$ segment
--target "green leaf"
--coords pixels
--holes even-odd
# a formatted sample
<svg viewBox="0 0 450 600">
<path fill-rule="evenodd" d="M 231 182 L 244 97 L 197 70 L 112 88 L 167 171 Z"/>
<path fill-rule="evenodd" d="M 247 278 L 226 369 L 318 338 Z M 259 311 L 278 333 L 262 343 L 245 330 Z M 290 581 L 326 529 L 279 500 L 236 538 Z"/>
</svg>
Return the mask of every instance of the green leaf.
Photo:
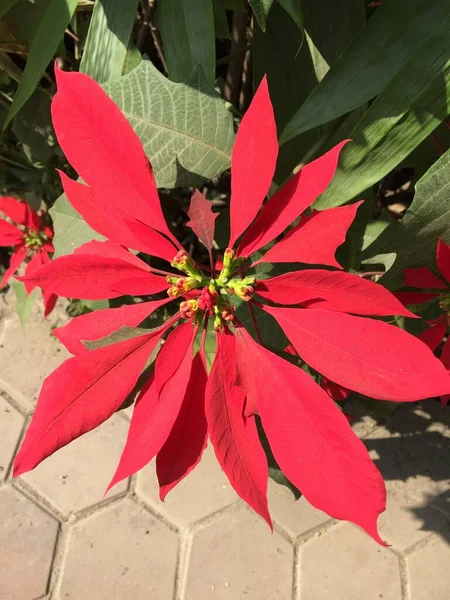
<svg viewBox="0 0 450 600">
<path fill-rule="evenodd" d="M 10 10 L 18 1 L 19 0 L 0 0 L 0 18 Z"/>
<path fill-rule="evenodd" d="M 304 17 L 302 7 L 302 0 L 278 0 L 278 1 L 288 13 L 294 21 L 297 26 L 301 29 L 303 29 L 304 23 Z"/>
<path fill-rule="evenodd" d="M 11 280 L 10 285 L 16 294 L 16 311 L 23 330 L 25 327 L 26 323 L 31 315 L 33 305 L 39 290 L 35 289 L 29 294 L 27 294 L 24 284 L 17 280 Z"/>
<path fill-rule="evenodd" d="M 334 66 L 301 107 L 284 130 L 281 137 L 283 143 L 309 129 L 328 122 L 349 112 L 379 94 L 415 52 L 418 46 L 427 39 L 448 15 L 448 0 L 390 0 L 384 2 L 375 12 L 366 26 L 342 54 Z M 334 21 L 328 17 L 327 21 L 333 27 Z"/>
<path fill-rule="evenodd" d="M 31 95 L 38 84 L 49 63 L 50 63 L 76 8 L 78 0 L 51 0 L 40 24 L 37 32 L 33 40 L 27 62 L 5 124 L 5 127 Z"/>
<path fill-rule="evenodd" d="M 438 237 L 450 245 L 450 149 L 432 166 L 416 185 L 415 199 L 401 221 L 391 225 L 383 231 L 378 239 L 366 249 L 363 255 L 363 259 L 376 255 L 390 253 L 397 253 L 397 258 L 393 265 L 382 278 L 381 282 L 391 288 L 399 288 L 403 282 L 403 269 L 427 266 L 435 270 L 435 256 Z"/>
<path fill-rule="evenodd" d="M 36 89 L 20 111 L 13 120 L 12 130 L 18 140 L 22 145 L 24 152 L 31 164 L 42 163 L 46 163 L 54 154 L 55 136 L 51 120 L 50 107 L 51 100 L 49 96 L 41 90 Z"/>
<path fill-rule="evenodd" d="M 92 341 L 82 341 L 83 345 L 89 350 L 93 350 L 113 344 L 148 334 L 153 330 L 149 329 L 146 329 L 138 327 L 127 327 L 123 326 L 118 330 L 98 340 Z"/>
<path fill-rule="evenodd" d="M 223 0 L 213 0 L 212 3 L 214 15 L 215 38 L 230 39 L 230 34 L 228 21 L 226 11 L 225 5 Z"/>
<path fill-rule="evenodd" d="M 450 22 L 450 15 L 434 33 L 417 51 L 370 107 L 350 135 L 354 142 L 347 145 L 342 154 L 337 171 L 329 187 L 315 204 L 315 208 L 322 209 L 343 204 L 356 196 L 377 182 L 393 169 L 437 127 L 450 112 L 450 37 L 448 33 Z"/>
<path fill-rule="evenodd" d="M 201 72 L 197 71 L 184 83 L 175 83 L 168 80 L 148 61 L 144 60 L 137 68 L 127 75 L 115 81 L 106 83 L 103 87 L 125 114 L 141 140 L 154 169 L 158 187 L 172 188 L 184 185 L 198 185 L 205 179 L 210 179 L 221 173 L 230 166 L 230 157 L 234 139 L 233 118 L 216 92 L 207 85 Z"/>
<path fill-rule="evenodd" d="M 249 0 L 249 4 L 251 5 L 253 12 L 263 32 L 266 30 L 266 24 L 269 12 L 273 4 L 273 0 Z"/>
<path fill-rule="evenodd" d="M 90 228 L 75 209 L 69 203 L 64 193 L 57 200 L 49 212 L 52 218 L 55 235 L 53 242 L 54 242 L 55 251 L 54 258 L 72 253 L 78 247 L 94 239 L 99 240 L 104 240 L 105 238 Z"/>
<path fill-rule="evenodd" d="M 128 45 L 137 10 L 137 0 L 97 0 L 94 6 L 86 42 L 80 66 L 80 71 L 89 75 L 101 83 L 121 76 L 126 58 Z"/>
<path fill-rule="evenodd" d="M 123 66 L 122 75 L 126 75 L 138 66 L 143 61 L 141 53 L 134 43 L 130 40 L 127 50 Z"/>
<path fill-rule="evenodd" d="M 191 0 L 187 2 L 183 0 L 164 0 L 158 4 L 156 19 L 163 43 L 169 78 L 173 81 L 181 82 L 188 78 L 198 66 L 202 69 L 209 85 L 213 86 L 215 77 L 215 49 L 214 18 L 212 0 Z"/>
</svg>

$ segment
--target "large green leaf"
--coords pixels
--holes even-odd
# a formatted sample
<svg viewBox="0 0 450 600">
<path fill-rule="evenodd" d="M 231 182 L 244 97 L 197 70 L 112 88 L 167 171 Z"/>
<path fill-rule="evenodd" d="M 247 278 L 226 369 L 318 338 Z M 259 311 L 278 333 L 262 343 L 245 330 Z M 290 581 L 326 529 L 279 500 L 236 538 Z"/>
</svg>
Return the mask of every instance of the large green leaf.
<svg viewBox="0 0 450 600">
<path fill-rule="evenodd" d="M 449 14 L 449 0 L 390 0 L 384 2 L 371 18 L 366 26 L 342 54 L 334 66 L 301 107 L 283 131 L 282 140 L 284 142 L 312 128 L 330 121 L 345 114 L 379 94 L 420 45 L 440 24 Z M 327 23 L 334 27 L 334 19 L 327 18 Z"/>
<path fill-rule="evenodd" d="M 169 78 L 173 81 L 180 82 L 186 80 L 198 66 L 202 69 L 208 83 L 213 86 L 215 77 L 215 47 L 214 18 L 212 0 L 191 0 L 187 2 L 183 0 L 164 0 L 158 4 L 157 15 L 157 23 L 162 37 Z"/>
<path fill-rule="evenodd" d="M 352 199 L 378 181 L 393 169 L 421 143 L 440 123 L 450 113 L 450 38 L 448 34 L 450 23 L 450 15 L 417 51 L 370 107 L 350 135 L 354 142 L 344 149 L 336 174 L 327 190 L 316 203 L 317 208 L 322 209 L 342 204 Z"/>
<path fill-rule="evenodd" d="M 93 11 L 86 42 L 80 66 L 80 71 L 86 73 L 101 83 L 121 76 L 125 61 L 130 36 L 137 10 L 137 0 L 96 0 Z"/>
<path fill-rule="evenodd" d="M 105 89 L 122 110 L 139 136 L 154 169 L 158 187 L 172 188 L 182 185 L 198 185 L 203 179 L 211 179 L 228 168 L 234 139 L 233 119 L 220 97 L 207 85 L 201 72 L 197 71 L 184 83 L 175 83 L 170 81 L 155 68 L 150 61 L 143 61 L 140 65 L 126 76 L 104 85 Z"/>
<path fill-rule="evenodd" d="M 76 8 L 78 0 L 51 0 L 39 26 L 38 30 L 33 40 L 27 62 L 5 124 L 5 127 L 16 113 L 24 104 L 32 94 L 49 63 L 50 63 Z"/>
<path fill-rule="evenodd" d="M 253 13 L 257 20 L 259 25 L 264 32 L 266 29 L 266 24 L 269 12 L 273 4 L 273 0 L 249 0 L 249 4 L 252 6 Z"/>
<path fill-rule="evenodd" d="M 19 0 L 0 0 L 0 18 L 10 10 L 18 1 Z"/>
<path fill-rule="evenodd" d="M 392 288 L 396 288 L 402 286 L 402 272 L 404 268 L 410 268 L 428 266 L 435 269 L 435 257 L 437 241 L 441 237 L 448 245 L 450 241 L 450 149 L 439 159 L 417 183 L 414 201 L 402 220 L 391 224 L 380 235 L 363 253 L 363 259 L 375 255 L 396 253 L 397 257 L 393 265 L 381 279 L 382 283 Z"/>
<path fill-rule="evenodd" d="M 69 203 L 64 193 L 56 201 L 50 211 L 53 222 L 54 230 L 55 234 L 54 241 L 55 252 L 54 256 L 56 257 L 72 253 L 79 246 L 94 239 L 100 240 L 104 240 L 105 238 L 90 228 L 75 209 Z"/>
</svg>

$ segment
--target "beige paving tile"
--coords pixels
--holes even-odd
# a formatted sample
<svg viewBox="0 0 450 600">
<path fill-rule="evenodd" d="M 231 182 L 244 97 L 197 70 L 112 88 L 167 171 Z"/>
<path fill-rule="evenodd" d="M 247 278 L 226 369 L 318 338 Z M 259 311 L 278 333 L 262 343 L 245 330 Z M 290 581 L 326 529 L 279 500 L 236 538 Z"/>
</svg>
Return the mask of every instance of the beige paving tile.
<svg viewBox="0 0 450 600">
<path fill-rule="evenodd" d="M 343 524 L 300 547 L 300 596 L 302 600 L 402 600 L 398 559 L 391 551 L 376 544 L 367 534 L 351 524 Z"/>
<path fill-rule="evenodd" d="M 15 490 L 9 487 L 0 490 L 0 599 L 5 600 L 31 600 L 46 594 L 49 577 L 49 573 L 58 530 L 58 524 L 54 519 Z"/>
<path fill-rule="evenodd" d="M 68 549 L 67 557 L 62 579 L 60 595 L 61 600 L 168 600 L 172 599 L 177 554 L 178 536 L 133 502 L 126 500 L 104 509 L 97 513 L 74 525 Z"/>
<path fill-rule="evenodd" d="M 180 483 L 168 495 L 163 503 L 159 499 L 158 484 L 156 474 L 156 468 L 154 462 L 138 474 L 137 494 L 170 520 L 179 525 L 188 525 L 238 500 L 238 496 L 232 488 L 217 461 L 212 447 L 208 447 L 203 454 L 200 464 Z"/>
<path fill-rule="evenodd" d="M 126 421 L 116 414 L 113 417 L 94 430 L 84 435 L 58 451 L 42 463 L 34 470 L 26 474 L 22 478 L 44 496 L 62 513 L 66 515 L 102 501 L 106 489 L 115 471 L 125 443 L 128 427 Z M 127 482 L 123 481 L 116 486 L 108 493 L 108 499 L 126 490 Z"/>
<path fill-rule="evenodd" d="M 63 346 L 51 335 L 51 321 L 44 320 L 42 316 L 31 319 L 24 332 L 15 314 L 5 322 L 5 328 L 3 340 L 0 346 L 0 362 L 1 366 L 0 379 L 0 387 L 4 383 L 7 387 L 7 391 L 12 393 L 28 407 L 33 408 L 37 399 L 43 379 L 48 375 L 67 358 L 70 356 Z"/>
<path fill-rule="evenodd" d="M 268 495 L 270 512 L 273 520 L 289 533 L 288 534 L 295 538 L 301 535 L 306 535 L 309 531 L 331 521 L 330 517 L 321 511 L 314 508 L 302 497 L 297 501 L 291 491 L 284 486 L 279 485 L 269 479 Z"/>
<path fill-rule="evenodd" d="M 407 559 L 408 568 L 410 583 L 410 594 L 411 600 L 448 600 L 450 597 L 450 579 L 449 575 L 450 553 L 450 537 L 438 539 L 433 545 L 423 548 Z"/>
<path fill-rule="evenodd" d="M 6 477 L 8 468 L 12 461 L 14 454 L 20 435 L 24 419 L 6 400 L 7 396 L 0 389 L 0 483 Z"/>
<path fill-rule="evenodd" d="M 236 599 L 263 600 L 291 600 L 292 595 L 293 559 L 293 547 L 283 538 L 276 533 L 272 534 L 266 523 L 260 518 L 243 507 L 238 512 L 214 522 L 206 528 L 196 533 L 194 537 L 188 575 L 185 600 L 232 600 Z"/>
</svg>

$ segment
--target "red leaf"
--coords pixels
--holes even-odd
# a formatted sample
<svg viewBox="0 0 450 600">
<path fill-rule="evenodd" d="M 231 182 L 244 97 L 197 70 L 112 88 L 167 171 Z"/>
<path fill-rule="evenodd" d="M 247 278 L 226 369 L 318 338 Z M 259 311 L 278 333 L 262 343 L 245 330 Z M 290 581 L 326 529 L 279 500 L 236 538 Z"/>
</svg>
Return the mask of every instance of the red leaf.
<svg viewBox="0 0 450 600">
<path fill-rule="evenodd" d="M 160 300 L 131 305 L 127 305 L 117 308 L 112 308 L 96 311 L 73 318 L 69 323 L 62 327 L 57 328 L 53 330 L 53 335 L 73 354 L 79 354 L 87 352 L 87 349 L 82 342 L 82 340 L 87 341 L 97 340 L 110 334 L 124 326 L 130 327 L 139 325 L 146 318 L 159 308 L 173 299 L 171 298 L 165 298 Z"/>
<path fill-rule="evenodd" d="M 345 140 L 314 161 L 305 166 L 268 200 L 254 222 L 244 236 L 237 253 L 242 256 L 248 256 L 264 246 L 279 235 L 315 201 L 318 196 L 323 193 L 329 184 L 335 172 L 341 148 L 350 140 Z"/>
<path fill-rule="evenodd" d="M 446 281 L 450 283 L 450 246 L 446 244 L 439 238 L 437 247 L 436 260 L 439 270 L 446 280 Z"/>
<path fill-rule="evenodd" d="M 21 243 L 24 239 L 24 235 L 22 231 L 12 224 L 4 220 L 0 219 L 0 246 L 15 246 Z"/>
<path fill-rule="evenodd" d="M 404 285 L 407 286 L 420 288 L 443 289 L 447 288 L 446 284 L 437 277 L 426 267 L 419 267 L 421 268 L 408 269 L 404 269 Z"/>
<path fill-rule="evenodd" d="M 127 439 L 118 467 L 108 487 L 107 491 L 120 481 L 133 474 L 148 464 L 161 449 L 168 437 L 179 412 L 189 381 L 192 364 L 192 349 L 195 332 L 191 323 L 187 322 L 171 332 L 156 359 L 154 376 L 140 394 L 135 405 Z"/>
<path fill-rule="evenodd" d="M 234 385 L 236 374 L 236 339 L 226 328 L 223 333 L 217 335 L 217 353 L 208 380 L 206 392 L 206 412 L 210 437 L 217 459 L 228 478 L 232 486 L 242 499 L 262 517 L 273 528 L 267 504 L 268 469 L 267 460 L 259 439 L 254 417 L 244 416 L 245 393 L 242 388 Z"/>
<path fill-rule="evenodd" d="M 60 257 L 45 265 L 31 275 L 20 279 L 27 283 L 39 286 L 48 291 L 63 297 L 88 299 L 92 300 L 114 298 L 127 294 L 136 295 L 153 294 L 167 289 L 168 285 L 164 277 L 152 274 L 128 261 L 118 259 L 87 254 L 74 254 Z"/>
<path fill-rule="evenodd" d="M 73 180 L 60 171 L 60 175 L 64 190 L 69 201 L 76 211 L 80 213 L 91 228 L 115 243 L 171 261 L 175 255 L 177 251 L 173 244 L 159 233 L 147 225 L 131 219 L 125 215 L 118 219 L 115 204 L 100 201 L 96 190 Z"/>
<path fill-rule="evenodd" d="M 44 318 L 45 318 L 50 315 L 50 314 L 53 310 L 54 309 L 58 299 L 58 296 L 52 293 L 48 292 L 44 290 L 43 292 L 44 312 Z"/>
<path fill-rule="evenodd" d="M 370 458 L 364 445 L 354 434 L 346 418 L 326 393 L 302 370 L 258 345 L 244 329 L 239 327 L 236 332 L 238 369 L 241 375 L 241 382 L 250 401 L 258 404 L 262 424 L 275 458 L 284 474 L 302 493 L 311 504 L 335 518 L 349 520 L 363 528 L 379 543 L 383 544 L 377 532 L 377 518 L 385 509 L 385 489 L 383 479 Z M 260 384 L 264 381 L 270 382 L 269 386 Z"/>
<path fill-rule="evenodd" d="M 2 212 L 8 217 L 15 223 L 18 224 L 23 225 L 27 224 L 28 214 L 30 210 L 27 204 L 16 199 L 17 198 L 10 197 L 0 196 L 0 212 Z"/>
<path fill-rule="evenodd" d="M 264 306 L 262 308 L 276 319 L 302 359 L 312 367 L 333 381 L 347 388 L 377 399 L 395 401 L 412 401 L 441 395 L 450 391 L 450 378 L 440 362 L 424 343 L 400 328 L 375 320 L 358 317 L 336 312 L 316 309 L 283 309 Z"/>
<path fill-rule="evenodd" d="M 199 351 L 193 361 L 189 382 L 179 413 L 167 439 L 157 455 L 156 462 L 157 475 L 160 487 L 160 499 L 164 500 L 167 494 L 183 479 L 191 472 L 200 461 L 203 452 L 207 444 L 207 424 L 205 412 L 205 392 L 207 380 L 207 374 L 204 359 Z"/>
<path fill-rule="evenodd" d="M 345 240 L 347 232 L 355 217 L 356 211 L 362 202 L 358 202 L 351 205 L 333 208 L 319 212 L 315 211 L 311 216 L 303 217 L 299 225 L 293 228 L 282 240 L 278 242 L 260 259 L 254 263 L 255 265 L 262 262 L 299 262 L 309 264 L 320 264 L 342 268 L 336 260 L 335 255 L 337 249 Z"/>
<path fill-rule="evenodd" d="M 121 245 L 107 241 L 92 240 L 75 249 L 73 253 L 75 255 L 90 255 L 98 257 L 111 258 L 125 261 L 142 269 L 148 271 L 150 266 Z"/>
<path fill-rule="evenodd" d="M 442 350 L 440 358 L 446 369 L 450 374 L 450 336 L 446 341 Z M 450 398 L 450 394 L 443 394 L 441 397 L 442 406 L 446 406 Z"/>
<path fill-rule="evenodd" d="M 268 191 L 274 174 L 278 152 L 277 131 L 266 77 L 264 77 L 251 103 L 240 124 L 232 152 L 231 169 L 230 238 L 228 245 L 230 249 L 255 218 Z"/>
<path fill-rule="evenodd" d="M 33 418 L 14 463 L 14 477 L 32 469 L 58 449 L 104 422 L 116 411 L 133 388 L 151 352 L 165 331 L 161 331 L 156 335 L 148 334 L 105 347 L 68 359 L 50 375 L 44 381 Z"/>
<path fill-rule="evenodd" d="M 193 230 L 202 244 L 209 250 L 213 247 L 214 235 L 215 221 L 219 213 L 212 213 L 212 203 L 206 200 L 206 198 L 197 190 L 195 190 L 192 196 L 190 206 L 187 213 L 190 219 L 190 220 L 185 224 Z"/>
<path fill-rule="evenodd" d="M 139 138 L 119 108 L 94 80 L 84 74 L 73 72 L 65 72 L 56 67 L 55 71 L 58 90 L 53 100 L 51 108 L 53 123 L 60 146 L 71 164 L 85 183 L 94 189 L 98 212 L 115 215 L 114 222 L 135 218 L 172 238 L 163 216 L 152 169 Z M 80 213 L 88 222 L 90 207 L 82 199 L 85 210 Z"/>
<path fill-rule="evenodd" d="M 26 258 L 27 254 L 27 250 L 26 246 L 21 244 L 22 245 L 17 246 L 15 250 L 12 254 L 10 258 L 10 265 L 4 272 L 2 278 L 0 282 L 0 288 L 6 285 L 11 276 L 15 273 Z"/>
<path fill-rule="evenodd" d="M 417 337 L 423 342 L 434 352 L 438 347 L 442 341 L 444 337 L 447 330 L 447 320 L 445 314 L 436 324 L 428 328 L 419 334 Z"/>
<path fill-rule="evenodd" d="M 310 307 L 359 314 L 367 314 L 379 316 L 396 315 L 415 317 L 394 295 L 381 285 L 353 274 L 337 271 L 328 271 L 320 269 L 309 269 L 285 274 L 269 279 L 258 281 L 256 290 L 259 295 L 275 303 L 292 305 L 297 304 L 306 304 Z"/>
<path fill-rule="evenodd" d="M 406 305 L 412 305 L 425 303 L 435 298 L 439 295 L 438 293 L 414 292 L 394 292 L 395 297 L 401 302 Z"/>
</svg>

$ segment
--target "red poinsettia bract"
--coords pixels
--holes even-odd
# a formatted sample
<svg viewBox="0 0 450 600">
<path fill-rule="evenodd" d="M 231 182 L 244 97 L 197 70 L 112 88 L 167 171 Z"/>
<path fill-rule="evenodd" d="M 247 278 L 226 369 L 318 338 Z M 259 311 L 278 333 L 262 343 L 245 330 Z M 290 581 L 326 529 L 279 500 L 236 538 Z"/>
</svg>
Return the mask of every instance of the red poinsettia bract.
<svg viewBox="0 0 450 600">
<path fill-rule="evenodd" d="M 76 318 L 55 333 L 74 355 L 45 380 L 34 417 L 15 461 L 16 476 L 33 468 L 51 453 L 110 418 L 134 387 L 151 353 L 165 337 L 152 372 L 137 398 L 126 444 L 110 487 L 155 459 L 162 498 L 199 463 L 209 435 L 218 460 L 237 493 L 271 525 L 267 499 L 268 464 L 258 438 L 258 418 L 280 468 L 310 503 L 336 518 L 354 521 L 382 544 L 377 529 L 377 517 L 385 508 L 385 489 L 383 479 L 338 407 L 307 373 L 256 342 L 235 316 L 234 296 L 279 322 L 299 356 L 324 376 L 342 386 L 382 400 L 410 401 L 450 392 L 450 377 L 426 345 L 397 327 L 361 316 L 412 315 L 386 288 L 341 270 L 334 253 L 343 240 L 360 203 L 308 214 L 256 262 L 322 264 L 335 269 L 306 268 L 261 281 L 251 274 L 251 255 L 279 237 L 327 187 L 334 173 L 343 142 L 304 168 L 264 204 L 275 169 L 278 150 L 275 121 L 265 78 L 241 122 L 232 154 L 231 237 L 219 272 L 201 267 L 177 242 L 164 220 L 151 168 L 139 139 L 119 109 L 94 81 L 86 75 L 57 71 L 58 91 L 52 106 L 53 123 L 62 149 L 85 185 L 60 174 L 68 199 L 90 226 L 109 240 L 86 243 L 69 256 L 60 257 L 26 278 L 31 282 L 59 295 L 86 299 L 113 298 L 123 295 L 149 295 L 167 291 L 167 298 L 90 313 Z M 180 302 L 174 315 L 162 326 L 130 339 L 88 351 L 81 340 L 97 340 L 124 326 L 137 326 L 163 303 Z M 190 226 L 210 252 L 214 235 L 214 216 L 207 201 L 195 191 L 190 212 Z M 217 347 L 211 372 L 207 375 L 202 347 L 210 323 L 216 331 Z M 166 260 L 174 268 L 167 278 L 130 252 L 128 247 Z M 194 352 L 196 335 L 201 336 L 200 350 Z"/>
<path fill-rule="evenodd" d="M 399 292 L 395 294 L 405 305 L 412 305 L 423 304 L 436 299 L 443 314 L 435 320 L 429 322 L 430 327 L 423 331 L 418 337 L 429 346 L 432 351 L 436 351 L 445 337 L 449 333 L 450 315 L 450 246 L 446 245 L 442 240 L 438 240 L 436 255 L 436 263 L 444 281 L 437 277 L 426 267 L 413 268 L 404 270 L 404 280 L 405 286 L 430 290 L 426 292 Z M 448 336 L 440 353 L 440 359 L 450 373 L 450 336 Z M 442 404 L 447 405 L 450 395 L 445 394 L 441 396 Z"/>
<path fill-rule="evenodd" d="M 22 263 L 28 261 L 25 272 L 28 276 L 37 269 L 50 261 L 49 253 L 55 251 L 51 242 L 53 235 L 52 229 L 44 223 L 43 216 L 31 209 L 27 204 L 12 197 L 0 197 L 0 216 L 4 214 L 4 219 L 0 218 L 0 246 L 13 246 L 13 252 L 10 259 L 10 265 L 5 271 L 0 283 L 0 288 L 6 285 L 11 276 L 18 270 Z M 48 316 L 56 304 L 57 296 L 51 292 L 44 290 L 44 315 Z M 25 285 L 27 293 L 31 293 L 35 285 L 27 281 Z"/>
</svg>

